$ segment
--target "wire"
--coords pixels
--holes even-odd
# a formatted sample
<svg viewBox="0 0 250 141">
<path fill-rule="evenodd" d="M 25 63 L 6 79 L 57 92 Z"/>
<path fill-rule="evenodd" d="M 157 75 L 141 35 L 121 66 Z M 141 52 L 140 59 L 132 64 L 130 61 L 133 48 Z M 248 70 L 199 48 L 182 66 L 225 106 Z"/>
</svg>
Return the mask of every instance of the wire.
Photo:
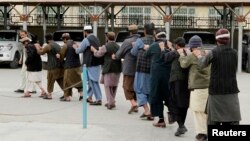
<svg viewBox="0 0 250 141">
<path fill-rule="evenodd" d="M 48 111 L 39 113 L 24 114 L 16 114 L 4 113 L 0 113 L 0 115 L 7 116 L 30 116 L 41 115 L 48 114 L 54 112 L 61 111 L 62 110 L 71 108 L 79 105 L 80 103 L 76 104 L 73 104 L 75 105 L 60 108 Z"/>
<path fill-rule="evenodd" d="M 56 94 L 63 91 L 74 87 L 75 86 L 76 86 L 81 83 L 82 83 L 82 81 L 78 81 L 80 82 L 74 83 L 74 84 L 63 89 L 62 90 L 54 91 L 53 94 Z M 4 97 L 13 98 L 21 98 L 19 97 L 14 96 L 0 95 L 0 96 L 0 97 Z"/>
<path fill-rule="evenodd" d="M 53 110 L 39 113 L 23 114 L 16 114 L 4 113 L 0 113 L 0 115 L 7 116 L 30 116 L 39 115 L 48 114 L 54 112 L 60 111 L 61 110 L 68 109 L 72 107 L 76 107 L 74 106 L 79 105 L 79 103 L 71 106 L 69 106 Z M 63 89 L 63 91 L 74 87 L 75 86 L 83 82 L 81 81 L 78 82 L 70 86 Z M 12 96 L 0 95 L 2 97 L 6 97 L 10 98 L 8 97 L 15 98 L 19 98 L 21 97 Z M 62 92 L 60 91 L 55 91 L 57 92 L 53 92 L 53 94 L 55 93 Z"/>
</svg>

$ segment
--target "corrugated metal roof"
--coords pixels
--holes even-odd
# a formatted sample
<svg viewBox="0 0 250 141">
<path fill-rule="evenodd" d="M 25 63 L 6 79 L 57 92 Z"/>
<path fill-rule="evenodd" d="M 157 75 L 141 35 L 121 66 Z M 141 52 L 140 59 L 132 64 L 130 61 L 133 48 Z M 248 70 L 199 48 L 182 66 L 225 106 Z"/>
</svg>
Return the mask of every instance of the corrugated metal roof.
<svg viewBox="0 0 250 141">
<path fill-rule="evenodd" d="M 245 6 L 250 6 L 250 0 L 1 0 L 0 5 L 9 4 L 9 3 L 22 4 L 24 3 L 30 5 L 34 5 L 38 3 L 45 4 L 45 3 L 51 5 L 79 5 L 79 3 L 90 5 L 96 4 L 97 5 L 105 5 L 111 3 L 112 3 L 115 5 L 149 5 L 153 3 L 154 4 L 159 5 L 157 4 L 166 5 L 178 5 L 182 3 L 184 4 L 182 5 L 197 5 L 201 6 L 212 5 L 225 5 L 225 3 L 228 3 L 230 5 L 234 5 L 238 6 L 242 4 Z"/>
</svg>

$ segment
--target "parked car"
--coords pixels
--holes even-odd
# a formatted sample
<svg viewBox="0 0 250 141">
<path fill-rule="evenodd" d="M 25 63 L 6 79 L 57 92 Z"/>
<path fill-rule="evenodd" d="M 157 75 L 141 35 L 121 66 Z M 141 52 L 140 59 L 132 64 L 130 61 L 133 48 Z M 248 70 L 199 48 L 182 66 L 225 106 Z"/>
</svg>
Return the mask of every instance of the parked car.
<svg viewBox="0 0 250 141">
<path fill-rule="evenodd" d="M 246 33 L 243 34 L 242 47 L 242 69 L 249 73 L 250 73 L 250 62 L 249 64 L 250 60 L 250 32 Z"/>
<path fill-rule="evenodd" d="M 216 45 L 215 34 L 210 32 L 204 31 L 186 31 L 188 32 L 184 32 L 182 37 L 185 39 L 186 43 L 187 46 L 188 44 L 188 42 L 191 37 L 195 35 L 198 35 L 202 40 L 203 44 L 203 48 L 206 50 L 211 50 L 216 47 Z"/>
<path fill-rule="evenodd" d="M 129 31 L 119 31 L 117 34 L 115 41 L 119 46 L 121 46 L 124 40 L 128 37 L 129 37 Z M 139 35 L 140 33 L 141 37 L 144 37 L 144 31 L 140 30 L 138 32 Z"/>
<path fill-rule="evenodd" d="M 80 44 L 84 38 L 83 31 L 84 30 L 57 30 L 59 31 L 55 31 L 53 34 L 53 40 L 57 43 L 62 47 L 64 43 L 63 44 L 62 37 L 61 39 L 63 33 L 69 33 L 72 40 L 73 40 L 78 44 Z M 43 69 L 47 69 L 47 54 L 45 54 L 41 56 L 42 59 Z M 79 54 L 81 62 L 82 64 L 83 59 L 81 58 L 83 58 L 82 54 L 83 53 Z M 45 43 L 43 46 L 46 45 Z"/>
<path fill-rule="evenodd" d="M 13 30 L 0 30 L 0 63 L 3 64 L 9 64 L 10 68 L 18 68 L 19 64 L 19 62 L 21 55 L 21 49 L 19 46 L 20 42 L 19 41 L 20 38 L 18 32 L 19 34 L 19 31 Z M 28 33 L 28 37 L 33 40 L 32 41 L 32 42 L 36 42 L 37 41 L 37 37 L 34 35 L 30 33 Z"/>
</svg>

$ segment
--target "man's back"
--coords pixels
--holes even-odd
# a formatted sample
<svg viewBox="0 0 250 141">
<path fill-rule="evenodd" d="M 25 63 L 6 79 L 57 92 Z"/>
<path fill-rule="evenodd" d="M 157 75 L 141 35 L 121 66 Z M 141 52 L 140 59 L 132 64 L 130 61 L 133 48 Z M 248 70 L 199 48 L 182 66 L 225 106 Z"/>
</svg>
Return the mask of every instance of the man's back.
<svg viewBox="0 0 250 141">
<path fill-rule="evenodd" d="M 125 40 L 124 41 L 120 48 L 116 53 L 116 58 L 120 59 L 123 58 L 124 58 L 123 65 L 123 73 L 126 75 L 134 76 L 136 69 L 136 57 L 133 56 L 130 52 L 130 51 L 132 48 L 132 42 L 135 42 L 138 37 L 139 39 L 140 35 L 138 34 L 134 34 L 130 36 Z"/>
</svg>

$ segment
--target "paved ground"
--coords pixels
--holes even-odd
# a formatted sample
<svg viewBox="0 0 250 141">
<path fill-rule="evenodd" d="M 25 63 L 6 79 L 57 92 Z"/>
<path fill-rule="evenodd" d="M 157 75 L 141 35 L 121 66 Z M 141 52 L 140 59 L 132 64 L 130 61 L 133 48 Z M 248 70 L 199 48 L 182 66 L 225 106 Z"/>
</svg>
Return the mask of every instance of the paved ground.
<svg viewBox="0 0 250 141">
<path fill-rule="evenodd" d="M 88 106 L 88 124 L 86 130 L 82 124 L 83 118 L 82 103 L 78 101 L 78 95 L 75 90 L 72 102 L 60 102 L 59 97 L 63 94 L 56 85 L 55 93 L 52 100 L 44 100 L 38 97 L 39 94 L 32 95 L 32 98 L 20 98 L 22 95 L 13 92 L 18 86 L 20 79 L 20 69 L 10 69 L 1 67 L 0 70 L 0 141 L 78 141 L 82 140 L 95 141 L 164 141 L 168 140 L 175 141 L 194 141 L 195 134 L 192 114 L 189 110 L 186 123 L 188 131 L 183 137 L 175 137 L 174 133 L 177 127 L 177 124 L 169 125 L 165 129 L 152 127 L 152 123 L 156 121 L 144 121 L 138 118 L 142 113 L 142 109 L 137 113 L 130 115 L 126 114 L 129 108 L 129 103 L 125 100 L 121 85 L 119 86 L 117 98 L 117 107 L 113 110 L 108 110 L 103 106 Z M 249 86 L 250 74 L 244 73 L 238 74 L 238 80 L 240 91 L 240 99 L 242 114 L 242 124 L 250 124 L 250 115 L 249 111 L 250 105 L 249 101 L 250 97 L 250 90 Z M 44 85 L 46 81 L 45 72 L 44 73 Z M 105 102 L 105 95 L 103 99 Z"/>
</svg>

